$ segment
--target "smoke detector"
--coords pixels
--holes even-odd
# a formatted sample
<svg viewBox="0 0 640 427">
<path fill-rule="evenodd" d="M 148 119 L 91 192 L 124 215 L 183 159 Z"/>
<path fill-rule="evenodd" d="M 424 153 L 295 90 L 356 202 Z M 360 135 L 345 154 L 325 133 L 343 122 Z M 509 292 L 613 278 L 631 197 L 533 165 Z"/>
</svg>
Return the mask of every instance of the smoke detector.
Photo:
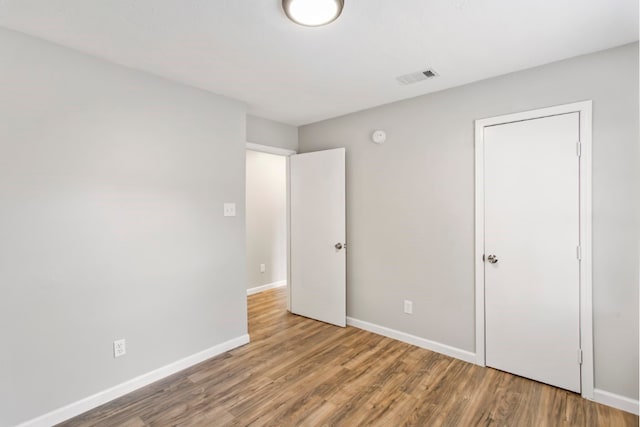
<svg viewBox="0 0 640 427">
<path fill-rule="evenodd" d="M 438 76 L 438 75 L 433 69 L 429 68 L 428 69 L 417 72 L 404 75 L 400 76 L 396 78 L 400 84 L 405 85 L 413 84 L 422 81 L 434 78 Z"/>
</svg>

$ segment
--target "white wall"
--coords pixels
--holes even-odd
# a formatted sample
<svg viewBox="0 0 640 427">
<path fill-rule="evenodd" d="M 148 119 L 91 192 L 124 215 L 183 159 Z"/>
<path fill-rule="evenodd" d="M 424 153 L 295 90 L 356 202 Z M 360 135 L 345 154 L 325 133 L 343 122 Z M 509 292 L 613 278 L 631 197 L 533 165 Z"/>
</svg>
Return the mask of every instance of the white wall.
<svg viewBox="0 0 640 427">
<path fill-rule="evenodd" d="M 469 351 L 474 350 L 474 120 L 499 115 L 589 99 L 593 99 L 593 269 L 595 384 L 597 388 L 634 399 L 638 399 L 638 298 L 640 209 L 637 190 L 640 167 L 638 163 L 638 44 L 632 44 L 392 104 L 301 127 L 299 131 L 300 152 L 306 152 L 339 147 L 347 148 L 348 315 L 363 320 Z M 370 143 L 370 133 L 379 128 L 387 130 L 388 140 L 383 146 Z M 402 313 L 402 299 L 414 300 L 414 314 L 409 316 Z"/>
<path fill-rule="evenodd" d="M 270 154 L 247 150 L 246 155 L 246 212 L 247 288 L 252 288 L 286 280 L 286 170 L 286 157 Z M 266 268 L 265 273 L 260 273 L 260 264 L 265 264 Z"/>
<path fill-rule="evenodd" d="M 245 106 L 240 103 L 101 61 L 18 33 L 0 29 L 0 300 L 0 426 L 13 425 L 75 401 L 192 354 L 246 334 L 244 177 L 245 157 Z M 112 357 L 112 341 L 126 337 L 129 354 L 117 360 Z M 222 217 L 222 206 L 227 200 L 238 203 L 238 217 Z"/>
<path fill-rule="evenodd" d="M 296 151 L 298 150 L 298 128 L 290 125 L 251 115 L 247 115 L 247 142 L 281 148 Z"/>
</svg>

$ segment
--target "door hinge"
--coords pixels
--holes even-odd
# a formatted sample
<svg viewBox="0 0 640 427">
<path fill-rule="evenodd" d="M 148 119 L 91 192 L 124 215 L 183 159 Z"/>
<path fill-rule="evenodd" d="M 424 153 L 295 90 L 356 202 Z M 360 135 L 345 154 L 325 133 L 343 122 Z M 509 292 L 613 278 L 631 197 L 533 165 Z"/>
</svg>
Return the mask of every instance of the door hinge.
<svg viewBox="0 0 640 427">
<path fill-rule="evenodd" d="M 581 349 L 578 349 L 578 364 L 582 364 L 583 362 L 583 353 Z"/>
<path fill-rule="evenodd" d="M 577 155 L 579 157 L 581 157 L 581 143 L 579 140 L 576 145 Z"/>
<path fill-rule="evenodd" d="M 577 246 L 576 251 L 576 255 L 578 260 L 581 260 L 582 256 L 581 250 L 581 246 Z"/>
</svg>

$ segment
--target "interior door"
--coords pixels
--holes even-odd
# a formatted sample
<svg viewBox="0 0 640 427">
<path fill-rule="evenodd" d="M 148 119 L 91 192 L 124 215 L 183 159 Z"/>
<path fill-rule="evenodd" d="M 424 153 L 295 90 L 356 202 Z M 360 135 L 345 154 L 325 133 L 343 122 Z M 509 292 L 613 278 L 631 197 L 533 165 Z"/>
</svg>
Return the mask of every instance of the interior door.
<svg viewBox="0 0 640 427">
<path fill-rule="evenodd" d="M 346 326 L 346 222 L 345 177 L 345 148 L 328 150 L 290 156 L 290 195 L 291 263 L 290 305 L 292 313 L 340 326 Z"/>
<path fill-rule="evenodd" d="M 572 391 L 580 392 L 580 350 L 579 261 L 577 254 L 579 242 L 579 159 L 576 151 L 579 138 L 579 112 L 486 127 L 484 131 L 485 151 L 485 327 L 486 365 Z"/>
</svg>

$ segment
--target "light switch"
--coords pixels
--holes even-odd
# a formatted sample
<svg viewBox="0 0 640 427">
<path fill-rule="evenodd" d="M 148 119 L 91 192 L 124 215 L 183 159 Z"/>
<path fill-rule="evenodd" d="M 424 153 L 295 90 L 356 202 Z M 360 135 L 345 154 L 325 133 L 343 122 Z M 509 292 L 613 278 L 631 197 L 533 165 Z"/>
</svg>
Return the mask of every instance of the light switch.
<svg viewBox="0 0 640 427">
<path fill-rule="evenodd" d="M 224 203 L 224 216 L 227 217 L 235 217 L 236 215 L 236 204 L 234 203 Z"/>
</svg>

